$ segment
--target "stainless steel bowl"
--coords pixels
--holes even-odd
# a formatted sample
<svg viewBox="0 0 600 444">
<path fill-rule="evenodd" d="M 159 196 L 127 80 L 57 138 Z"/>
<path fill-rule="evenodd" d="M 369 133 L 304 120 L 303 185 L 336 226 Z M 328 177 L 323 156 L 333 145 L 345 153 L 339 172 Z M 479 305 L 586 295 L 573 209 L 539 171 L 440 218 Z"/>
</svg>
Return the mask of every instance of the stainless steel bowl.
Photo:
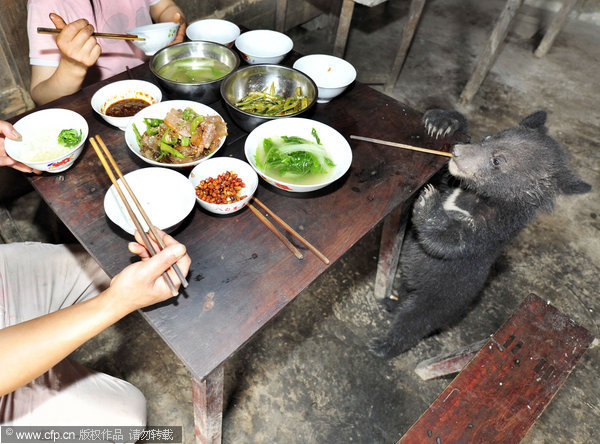
<svg viewBox="0 0 600 444">
<path fill-rule="evenodd" d="M 297 117 L 309 111 L 315 104 L 318 90 L 316 85 L 310 77 L 295 69 L 279 65 L 251 65 L 233 73 L 223 80 L 221 84 L 221 94 L 227 110 L 234 122 L 248 133 L 259 125 L 270 120 L 292 117 Z M 244 111 L 235 106 L 237 102 L 251 92 L 270 88 L 272 83 L 277 94 L 285 97 L 295 94 L 296 88 L 300 86 L 304 95 L 308 96 L 309 104 L 304 110 L 284 116 L 263 116 Z"/>
<path fill-rule="evenodd" d="M 217 101 L 219 98 L 219 89 L 222 81 L 236 71 L 239 66 L 240 60 L 236 52 L 226 46 L 214 42 L 202 41 L 193 41 L 191 42 L 185 42 L 163 48 L 154 55 L 150 63 L 150 70 L 171 98 L 178 98 L 198 101 L 207 104 Z M 187 83 L 177 82 L 164 78 L 157 73 L 163 66 L 172 61 L 189 57 L 203 57 L 215 59 L 227 65 L 232 69 L 230 73 L 219 79 L 211 81 L 194 83 Z"/>
</svg>

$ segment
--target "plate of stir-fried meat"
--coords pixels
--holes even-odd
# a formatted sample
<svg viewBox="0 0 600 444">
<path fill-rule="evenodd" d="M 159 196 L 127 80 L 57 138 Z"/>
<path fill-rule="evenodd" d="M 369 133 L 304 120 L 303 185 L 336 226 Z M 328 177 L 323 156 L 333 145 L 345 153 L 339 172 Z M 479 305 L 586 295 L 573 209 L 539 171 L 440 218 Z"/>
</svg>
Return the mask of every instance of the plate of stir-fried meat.
<svg viewBox="0 0 600 444">
<path fill-rule="evenodd" d="M 197 102 L 182 100 L 173 100 L 158 103 L 145 108 L 134 116 L 125 133 L 125 139 L 128 146 L 134 153 L 148 163 L 159 166 L 176 167 L 187 167 L 195 165 L 206 159 L 210 158 L 223 144 L 227 135 L 227 124 L 218 113 L 208 106 Z"/>
</svg>

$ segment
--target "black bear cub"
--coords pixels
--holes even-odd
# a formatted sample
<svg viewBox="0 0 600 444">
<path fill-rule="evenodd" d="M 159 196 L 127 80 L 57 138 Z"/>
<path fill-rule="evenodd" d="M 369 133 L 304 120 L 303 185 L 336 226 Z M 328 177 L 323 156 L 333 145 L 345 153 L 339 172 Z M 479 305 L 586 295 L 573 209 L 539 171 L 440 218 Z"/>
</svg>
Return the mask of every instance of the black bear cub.
<svg viewBox="0 0 600 444">
<path fill-rule="evenodd" d="M 427 184 L 413 206 L 412 224 L 405 237 L 400 258 L 401 276 L 399 300 L 394 307 L 394 317 L 392 329 L 386 337 L 373 339 L 369 346 L 372 352 L 381 357 L 392 357 L 413 347 L 422 338 L 449 324 L 458 321 L 483 287 L 491 267 L 504 248 L 536 215 L 538 211 L 552 211 L 556 195 L 586 193 L 592 188 L 569 171 L 563 147 L 547 134 L 545 111 L 537 111 L 523 119 L 518 126 L 484 138 L 480 143 L 456 144 L 448 168 L 453 184 L 449 180 L 441 190 Z M 425 113 L 424 122 L 428 132 L 435 135 L 448 135 L 457 131 L 468 132 L 466 119 L 457 111 L 431 110 Z"/>
</svg>

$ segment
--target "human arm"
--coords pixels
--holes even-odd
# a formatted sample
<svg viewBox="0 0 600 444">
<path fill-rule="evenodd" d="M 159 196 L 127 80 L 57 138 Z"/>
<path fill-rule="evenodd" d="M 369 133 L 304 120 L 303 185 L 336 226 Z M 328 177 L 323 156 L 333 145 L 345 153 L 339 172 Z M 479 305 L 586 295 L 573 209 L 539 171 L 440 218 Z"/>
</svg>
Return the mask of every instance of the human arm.
<svg viewBox="0 0 600 444">
<path fill-rule="evenodd" d="M 164 22 L 176 22 L 180 25 L 174 40 L 171 44 L 181 43 L 185 40 L 187 24 L 185 16 L 181 10 L 173 0 L 161 0 L 161 1 L 151 6 L 150 7 L 150 14 L 153 21 L 157 23 Z"/>
<path fill-rule="evenodd" d="M 94 27 L 87 20 L 82 19 L 66 24 L 62 18 L 53 12 L 50 17 L 56 28 L 61 30 L 56 39 L 57 46 L 61 53 L 61 57 L 57 67 L 32 65 L 30 92 L 32 97 L 36 104 L 41 105 L 79 90 L 87 73 L 88 68 L 94 65 L 100 56 L 101 48 L 93 35 Z"/>
<path fill-rule="evenodd" d="M 21 136 L 10 123 L 4 121 L 0 121 L 0 166 L 8 166 L 20 171 L 27 173 L 31 173 L 32 172 L 38 174 L 42 172 L 34 169 L 26 165 L 11 158 L 6 152 L 4 143 L 5 137 L 14 140 L 19 140 Z"/>
<path fill-rule="evenodd" d="M 128 314 L 138 309 L 171 298 L 171 293 L 162 276 L 163 272 L 167 270 L 176 287 L 180 284 L 176 274 L 168 268 L 176 262 L 184 275 L 188 272 L 191 260 L 185 252 L 185 247 L 166 234 L 162 238 L 168 247 L 150 259 L 148 252 L 140 243 L 130 243 L 129 250 L 143 259 L 127 267 L 112 280 L 109 288 L 93 298 L 46 315 L 0 330 L 0 367 L 2 374 L 0 381 L 0 396 L 11 392 L 42 374 L 59 362 L 79 346 Z M 141 241 L 136 232 L 136 240 Z"/>
</svg>

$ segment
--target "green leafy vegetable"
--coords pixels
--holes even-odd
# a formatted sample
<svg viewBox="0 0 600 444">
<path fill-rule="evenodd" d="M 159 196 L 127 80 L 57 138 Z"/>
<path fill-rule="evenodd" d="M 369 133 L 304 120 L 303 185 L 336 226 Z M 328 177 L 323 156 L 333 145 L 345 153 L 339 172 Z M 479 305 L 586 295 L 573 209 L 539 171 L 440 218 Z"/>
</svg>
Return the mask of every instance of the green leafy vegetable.
<svg viewBox="0 0 600 444">
<path fill-rule="evenodd" d="M 281 136 L 281 139 L 287 144 L 303 144 L 310 143 L 308 144 L 312 143 L 306 139 L 300 137 L 294 136 Z"/>
<path fill-rule="evenodd" d="M 257 165 L 260 169 L 274 171 L 281 176 L 289 175 L 298 176 L 316 175 L 328 173 L 330 168 L 335 166 L 334 162 L 327 156 L 327 152 L 323 146 L 298 136 L 282 136 L 274 140 L 270 138 L 263 139 L 262 146 L 262 150 L 258 149 L 255 159 Z M 312 134 L 319 140 L 316 131 Z"/>
<path fill-rule="evenodd" d="M 70 147 L 75 146 L 81 141 L 82 135 L 82 130 L 77 131 L 76 129 L 64 129 L 59 133 L 58 138 L 58 143 L 66 147 Z"/>
</svg>

